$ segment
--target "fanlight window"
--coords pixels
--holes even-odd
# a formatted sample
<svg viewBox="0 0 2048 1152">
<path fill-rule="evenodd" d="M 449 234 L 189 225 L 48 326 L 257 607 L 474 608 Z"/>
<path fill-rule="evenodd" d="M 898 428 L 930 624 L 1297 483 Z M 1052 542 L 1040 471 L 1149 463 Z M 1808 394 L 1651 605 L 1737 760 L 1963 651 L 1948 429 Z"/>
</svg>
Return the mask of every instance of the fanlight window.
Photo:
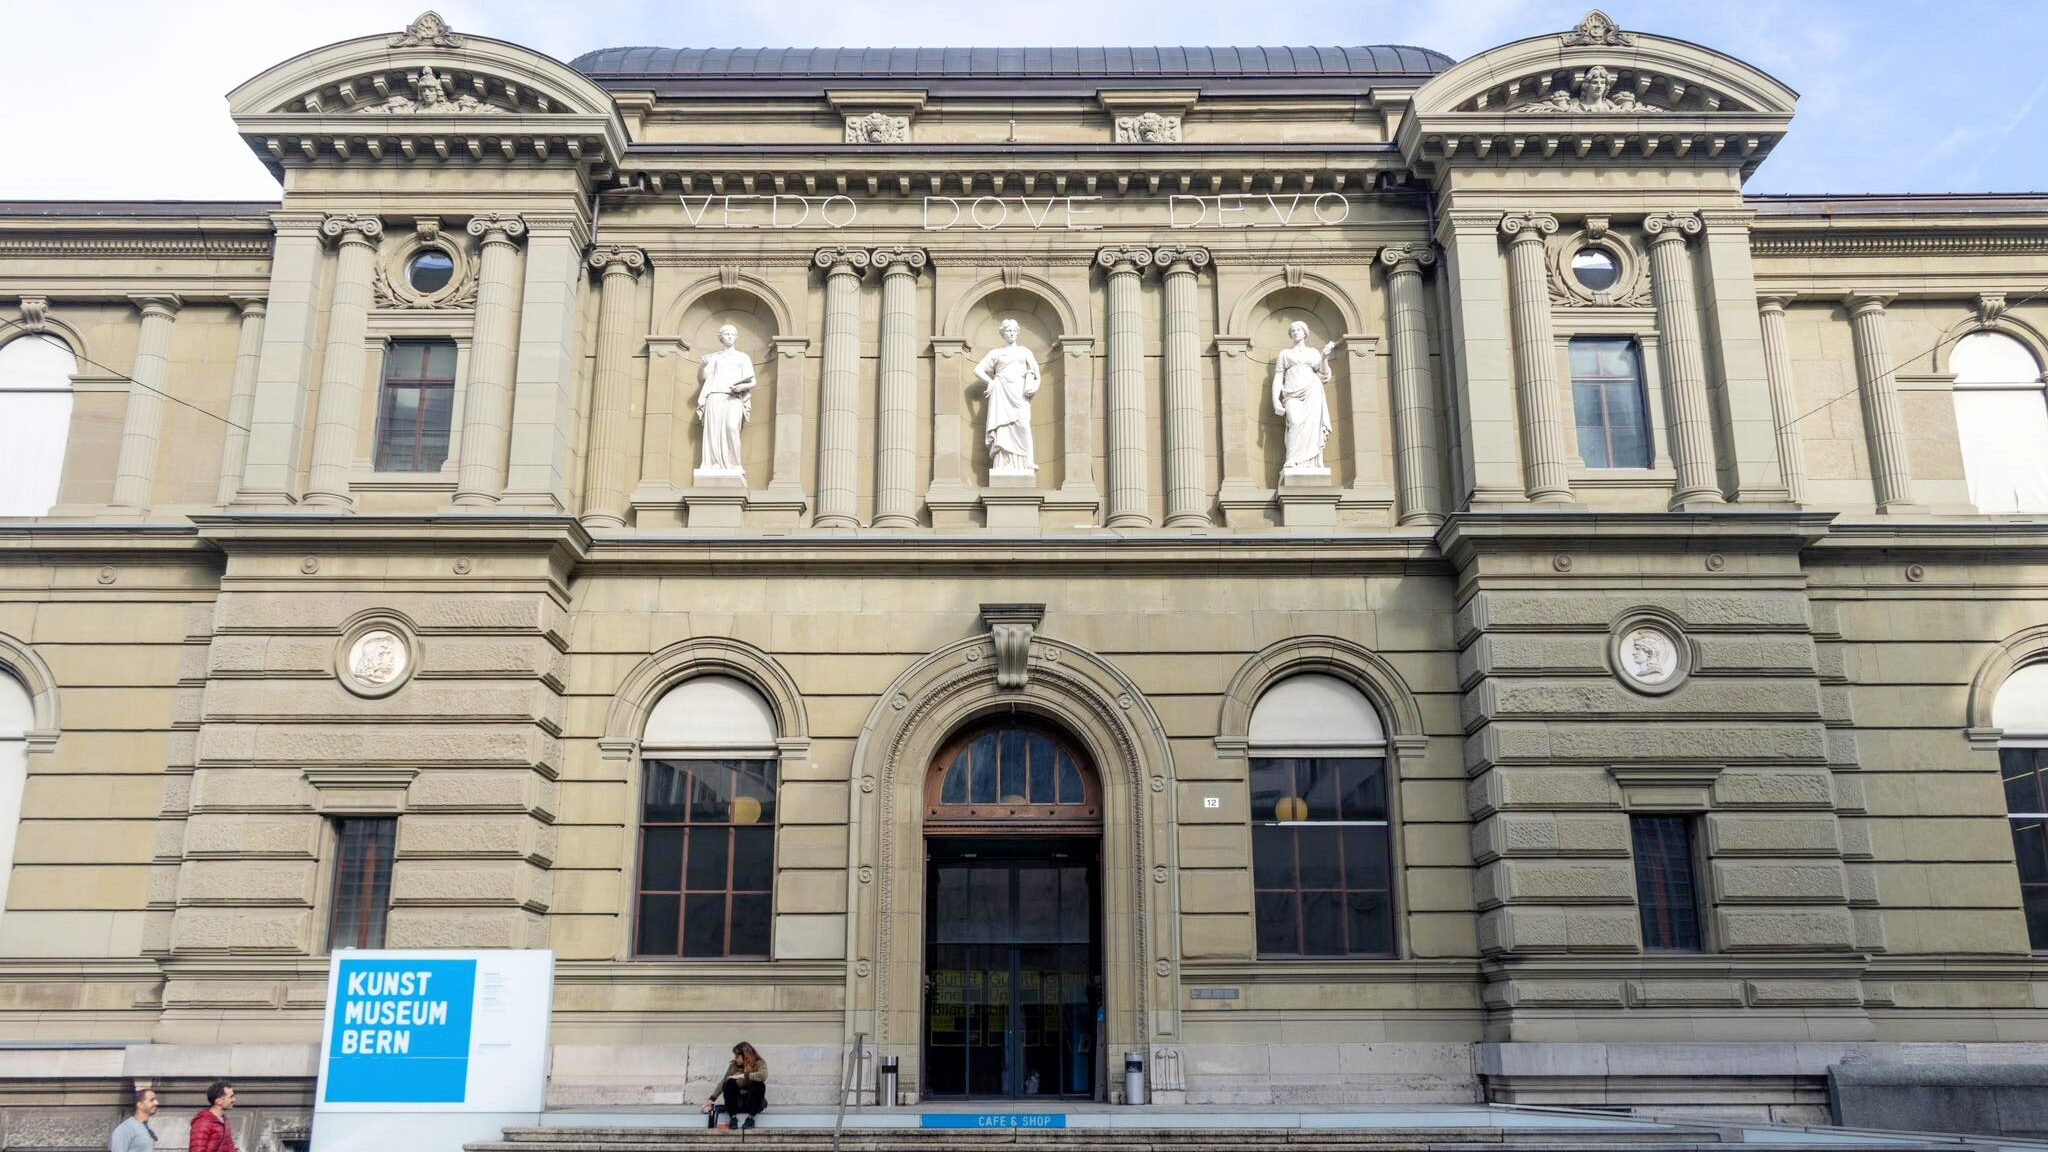
<svg viewBox="0 0 2048 1152">
<path fill-rule="evenodd" d="M 0 516 L 38 516 L 46 514 L 56 502 L 69 430 L 73 401 L 71 378 L 78 370 L 77 361 L 66 344 L 50 335 L 24 336 L 0 346 Z"/>
<path fill-rule="evenodd" d="M 1100 802 L 1095 778 L 1084 757 L 1058 736 L 1035 726 L 1007 725 L 980 729 L 952 742 L 939 756 L 927 785 L 927 819 L 932 821 L 1041 820 L 1062 822 L 1099 820 Z"/>
<path fill-rule="evenodd" d="M 2044 393 L 2042 369 L 2025 345 L 2000 332 L 1978 331 L 1963 337 L 1953 347 L 1949 365 L 1955 375 L 1954 398 L 1959 438 L 1971 497 L 1980 514 L 2048 512 L 2048 393 Z"/>
<path fill-rule="evenodd" d="M 2002 733 L 2000 752 L 2001 774 L 2014 846 L 2020 893 L 2031 946 L 2036 951 L 2048 950 L 2048 662 L 2027 665 L 2014 672 L 2003 685 L 1993 704 L 1992 722 Z"/>
</svg>

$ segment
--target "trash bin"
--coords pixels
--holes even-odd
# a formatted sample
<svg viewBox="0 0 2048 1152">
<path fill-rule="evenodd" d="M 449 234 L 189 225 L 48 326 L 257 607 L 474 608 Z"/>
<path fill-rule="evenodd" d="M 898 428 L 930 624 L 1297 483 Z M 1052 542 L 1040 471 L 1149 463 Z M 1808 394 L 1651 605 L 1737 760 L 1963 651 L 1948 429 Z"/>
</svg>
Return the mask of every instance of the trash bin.
<svg viewBox="0 0 2048 1152">
<path fill-rule="evenodd" d="M 1140 1052 L 1126 1052 L 1124 1067 L 1124 1103 L 1128 1105 L 1143 1105 L 1147 1103 L 1144 1064 L 1144 1054 Z"/>
<path fill-rule="evenodd" d="M 898 1103 L 899 1067 L 899 1057 L 883 1057 L 878 1063 L 876 1101 L 879 1106 L 894 1107 Z"/>
</svg>

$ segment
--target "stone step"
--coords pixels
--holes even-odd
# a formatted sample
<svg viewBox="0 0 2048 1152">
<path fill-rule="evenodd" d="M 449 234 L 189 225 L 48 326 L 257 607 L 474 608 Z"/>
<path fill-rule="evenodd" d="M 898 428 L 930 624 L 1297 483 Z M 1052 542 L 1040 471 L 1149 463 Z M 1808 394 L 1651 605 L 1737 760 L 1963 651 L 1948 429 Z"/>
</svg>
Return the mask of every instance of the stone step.
<svg viewBox="0 0 2048 1152">
<path fill-rule="evenodd" d="M 1363 1129 L 1276 1127 L 1263 1130 L 1070 1128 L 1041 1130 L 847 1129 L 838 1140 L 840 1152 L 934 1152 L 958 1149 L 1046 1149 L 1055 1152 L 1185 1152 L 1190 1149 L 1243 1149 L 1247 1145 L 1381 1152 L 1560 1152 L 1564 1149 L 1587 1149 L 1596 1152 L 1689 1152 L 1741 1148 L 1747 1152 L 1774 1146 L 1753 1129 L 1746 1144 L 1739 1135 L 1710 1128 L 1555 1127 Z M 745 1132 L 662 1127 L 508 1127 L 502 1140 L 467 1144 L 467 1152 L 705 1152 L 710 1149 L 743 1147 L 752 1152 L 828 1152 L 834 1145 L 830 1129 L 757 1129 Z M 1867 1142 L 1845 1134 L 1840 1140 L 1810 1132 L 1789 1134 L 1799 1152 L 1960 1152 L 1955 1143 Z"/>
</svg>

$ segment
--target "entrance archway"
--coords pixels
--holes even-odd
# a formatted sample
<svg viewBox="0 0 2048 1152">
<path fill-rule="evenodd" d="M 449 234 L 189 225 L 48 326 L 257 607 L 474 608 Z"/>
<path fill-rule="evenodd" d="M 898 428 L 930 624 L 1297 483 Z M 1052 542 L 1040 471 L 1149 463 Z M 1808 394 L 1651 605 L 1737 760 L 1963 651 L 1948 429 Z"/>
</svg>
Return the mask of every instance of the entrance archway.
<svg viewBox="0 0 2048 1152">
<path fill-rule="evenodd" d="M 942 748 L 926 776 L 924 804 L 926 907 L 923 1057 L 928 1098 L 1093 1099 L 1100 1081 L 1103 1006 L 1100 896 L 1101 784 L 1085 753 L 1054 726 L 1015 716 L 969 728 Z"/>
</svg>

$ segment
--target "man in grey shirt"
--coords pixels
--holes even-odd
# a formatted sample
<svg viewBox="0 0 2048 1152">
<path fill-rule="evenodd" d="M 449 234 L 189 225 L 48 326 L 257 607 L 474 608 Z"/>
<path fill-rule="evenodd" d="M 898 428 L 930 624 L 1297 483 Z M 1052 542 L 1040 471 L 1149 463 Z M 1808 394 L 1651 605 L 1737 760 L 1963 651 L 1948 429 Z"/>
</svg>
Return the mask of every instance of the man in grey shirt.
<svg viewBox="0 0 2048 1152">
<path fill-rule="evenodd" d="M 148 1122 L 158 1109 L 157 1094 L 152 1088 L 140 1088 L 133 1092 L 133 1114 L 115 1129 L 110 1140 L 110 1152 L 155 1152 L 156 1137 Z"/>
</svg>

